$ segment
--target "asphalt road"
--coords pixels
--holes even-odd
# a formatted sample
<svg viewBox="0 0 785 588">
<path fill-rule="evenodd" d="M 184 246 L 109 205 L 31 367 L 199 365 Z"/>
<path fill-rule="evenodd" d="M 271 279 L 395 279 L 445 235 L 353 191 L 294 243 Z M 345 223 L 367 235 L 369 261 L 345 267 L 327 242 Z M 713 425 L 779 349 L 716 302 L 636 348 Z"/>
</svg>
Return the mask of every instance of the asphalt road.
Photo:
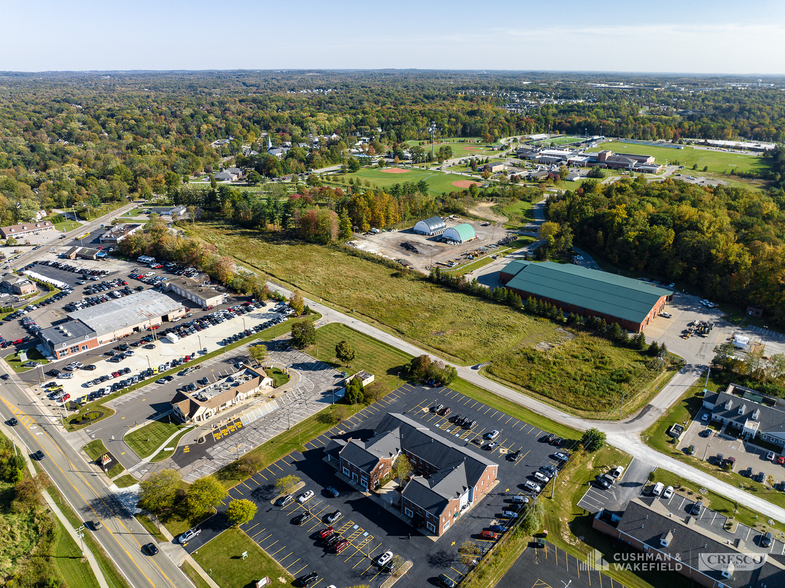
<svg viewBox="0 0 785 588">
<path fill-rule="evenodd" d="M 83 521 L 101 520 L 104 528 L 92 533 L 134 588 L 149 588 L 172 587 L 193 588 L 191 583 L 167 555 L 160 554 L 156 557 L 150 557 L 142 553 L 141 547 L 150 541 L 149 534 L 122 506 L 105 484 L 102 475 L 86 465 L 76 449 L 62 436 L 60 430 L 37 402 L 31 402 L 14 378 L 3 383 L 2 412 L 5 421 L 13 415 L 20 421 L 13 431 L 32 454 L 40 448 L 46 456 L 38 463 L 57 487 L 75 512 Z"/>
</svg>

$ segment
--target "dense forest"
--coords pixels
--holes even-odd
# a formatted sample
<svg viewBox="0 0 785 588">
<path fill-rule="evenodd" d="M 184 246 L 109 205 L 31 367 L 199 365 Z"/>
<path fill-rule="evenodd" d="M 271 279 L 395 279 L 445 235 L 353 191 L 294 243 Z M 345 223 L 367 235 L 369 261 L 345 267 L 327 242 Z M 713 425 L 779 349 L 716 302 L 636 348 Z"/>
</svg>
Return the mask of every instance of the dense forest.
<svg viewBox="0 0 785 588">
<path fill-rule="evenodd" d="M 717 300 L 741 304 L 759 304 L 765 306 L 778 325 L 785 325 L 785 244 L 785 203 L 781 191 L 768 195 L 720 185 L 711 189 L 671 179 L 648 183 L 640 176 L 635 180 L 626 180 L 607 185 L 595 181 L 587 182 L 580 189 L 550 198 L 547 207 L 548 218 L 569 234 L 574 242 L 602 255 L 619 267 L 663 277 L 689 285 Z"/>
<path fill-rule="evenodd" d="M 194 174 L 217 172 L 223 166 L 244 165 L 270 178 L 346 161 L 348 149 L 360 135 L 372 137 L 375 152 L 382 148 L 397 149 L 404 140 L 429 138 L 428 126 L 435 122 L 438 136 L 480 137 L 489 142 L 515 134 L 555 131 L 669 139 L 686 137 L 733 138 L 780 141 L 785 130 L 785 99 L 779 79 L 764 87 L 731 85 L 751 80 L 726 78 L 629 77 L 567 74 L 448 72 L 236 72 L 20 74 L 0 74 L 0 220 L 1 224 L 30 220 L 37 210 L 72 207 L 86 210 L 133 195 L 147 196 L 176 188 L 178 182 Z M 293 148 L 281 159 L 266 154 L 267 140 L 275 146 L 290 141 Z M 219 138 L 228 141 L 213 148 Z M 315 146 L 313 137 L 323 137 Z"/>
</svg>

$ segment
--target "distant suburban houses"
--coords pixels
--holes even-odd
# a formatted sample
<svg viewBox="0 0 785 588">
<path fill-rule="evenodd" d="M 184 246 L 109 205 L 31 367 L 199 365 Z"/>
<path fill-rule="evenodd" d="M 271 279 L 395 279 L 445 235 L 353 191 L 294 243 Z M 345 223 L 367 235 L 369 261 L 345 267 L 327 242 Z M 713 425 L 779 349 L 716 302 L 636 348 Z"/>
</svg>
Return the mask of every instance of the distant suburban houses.
<svg viewBox="0 0 785 588">
<path fill-rule="evenodd" d="M 33 235 L 49 231 L 55 230 L 54 225 L 49 221 L 40 221 L 38 222 L 25 223 L 0 227 L 0 236 L 5 239 L 12 237 L 16 238 L 27 235 Z"/>
</svg>

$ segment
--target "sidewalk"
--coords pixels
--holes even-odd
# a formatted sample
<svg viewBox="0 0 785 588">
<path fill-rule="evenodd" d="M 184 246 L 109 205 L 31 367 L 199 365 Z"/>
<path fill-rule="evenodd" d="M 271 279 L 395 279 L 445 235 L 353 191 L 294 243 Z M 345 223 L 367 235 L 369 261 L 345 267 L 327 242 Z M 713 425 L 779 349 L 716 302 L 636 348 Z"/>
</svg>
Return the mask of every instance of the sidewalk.
<svg viewBox="0 0 785 588">
<path fill-rule="evenodd" d="M 183 547 L 174 542 L 174 538 L 165 526 L 158 524 L 157 527 L 171 545 L 175 546 L 175 553 L 167 553 L 176 565 L 182 567 L 182 562 L 187 562 L 202 578 L 205 582 L 213 588 L 220 588 L 208 573 L 204 571 L 201 567 Z M 166 551 L 172 551 L 171 549 Z"/>
<path fill-rule="evenodd" d="M 48 492 L 41 492 L 44 500 L 49 508 L 55 515 L 78 546 L 82 545 L 84 557 L 91 568 L 101 588 L 109 588 L 108 584 L 97 561 L 87 545 L 79 538 L 77 532 Z M 0 430 L 6 437 L 10 439 L 25 460 L 29 474 L 33 477 L 36 473 L 26 448 L 19 446 L 11 431 L 6 427 L 4 423 L 0 423 Z M 86 531 L 83 527 L 81 531 Z"/>
</svg>

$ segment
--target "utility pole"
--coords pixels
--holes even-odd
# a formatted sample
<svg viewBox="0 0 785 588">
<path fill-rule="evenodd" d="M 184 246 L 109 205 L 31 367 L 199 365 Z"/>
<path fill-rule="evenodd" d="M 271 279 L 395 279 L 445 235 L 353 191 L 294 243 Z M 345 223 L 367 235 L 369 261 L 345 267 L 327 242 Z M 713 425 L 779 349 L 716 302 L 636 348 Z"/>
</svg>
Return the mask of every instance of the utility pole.
<svg viewBox="0 0 785 588">
<path fill-rule="evenodd" d="M 705 383 L 704 388 L 707 388 L 708 384 L 708 380 L 710 375 L 710 366 L 707 370 L 706 379 Z"/>
<path fill-rule="evenodd" d="M 435 158 L 434 150 L 435 148 L 435 143 L 434 139 L 435 131 L 437 130 L 436 123 L 432 121 L 428 129 L 428 130 L 431 134 L 432 144 L 432 158 L 436 159 Z"/>
</svg>

